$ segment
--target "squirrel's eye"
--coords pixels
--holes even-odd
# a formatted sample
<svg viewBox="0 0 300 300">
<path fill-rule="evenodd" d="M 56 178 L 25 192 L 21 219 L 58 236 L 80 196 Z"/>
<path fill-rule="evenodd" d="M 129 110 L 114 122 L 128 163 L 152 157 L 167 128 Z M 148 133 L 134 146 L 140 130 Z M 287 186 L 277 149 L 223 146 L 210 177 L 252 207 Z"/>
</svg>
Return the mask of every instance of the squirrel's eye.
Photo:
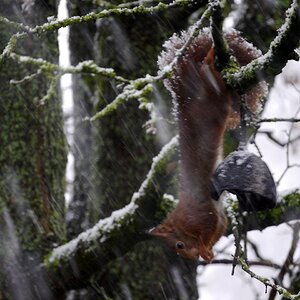
<svg viewBox="0 0 300 300">
<path fill-rule="evenodd" d="M 176 244 L 176 248 L 179 249 L 184 249 L 185 247 L 184 243 L 180 241 L 179 240 Z"/>
</svg>

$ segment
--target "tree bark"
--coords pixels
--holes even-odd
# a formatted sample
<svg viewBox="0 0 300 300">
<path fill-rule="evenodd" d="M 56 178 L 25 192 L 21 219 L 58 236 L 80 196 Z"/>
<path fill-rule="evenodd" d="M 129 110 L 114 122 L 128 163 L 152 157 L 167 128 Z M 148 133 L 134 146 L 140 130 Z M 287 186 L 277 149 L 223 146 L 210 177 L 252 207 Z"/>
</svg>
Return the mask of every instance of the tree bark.
<svg viewBox="0 0 300 300">
<path fill-rule="evenodd" d="M 79 195 L 76 191 L 71 207 L 77 207 L 81 204 L 82 209 L 73 220 L 73 224 L 88 224 L 92 226 L 101 218 L 109 216 L 111 212 L 126 205 L 145 177 L 151 164 L 151 159 L 157 150 L 153 138 L 146 135 L 143 127 L 149 116 L 138 109 L 138 103 L 129 103 L 119 108 L 113 115 L 90 124 L 76 122 L 74 141 L 75 165 L 75 191 L 81 190 Z M 129 78 L 136 78 L 156 71 L 156 60 L 163 43 L 175 30 L 185 28 L 190 11 L 177 10 L 172 11 L 173 16 L 168 19 L 171 25 L 161 24 L 161 16 L 135 16 L 117 17 L 100 20 L 95 24 L 72 26 L 70 35 L 72 63 L 75 64 L 85 59 L 94 59 L 100 67 L 113 67 L 119 75 Z M 129 295 L 136 299 L 165 299 L 165 297 L 180 299 L 180 293 L 176 286 L 176 272 L 186 279 L 183 284 L 189 299 L 196 299 L 198 294 L 195 280 L 196 268 L 194 263 L 183 263 L 177 264 L 171 253 L 155 243 L 141 241 L 135 249 L 123 257 L 124 248 L 119 246 L 116 239 L 112 245 L 113 253 L 119 253 L 118 257 L 105 268 L 102 263 L 99 276 L 94 277 L 95 284 L 104 288 L 106 294 L 111 297 L 122 299 Z M 93 115 L 107 104 L 113 100 L 117 93 L 117 87 L 114 81 L 96 77 L 75 77 L 75 112 L 79 112 L 80 118 Z M 81 1 L 72 1 L 70 5 L 70 15 L 79 15 L 90 10 L 90 6 L 83 7 Z M 129 238 L 133 247 L 139 239 L 134 242 Z M 153 260 L 160 261 L 153 267 Z M 125 231 L 125 235 L 130 236 L 130 231 Z M 82 225 L 76 233 L 84 229 Z M 99 299 L 104 296 L 98 295 Z M 149 209 L 153 210 L 154 205 Z"/>
<path fill-rule="evenodd" d="M 36 274 L 32 279 L 23 275 L 40 263 L 41 257 L 56 245 L 65 241 L 64 217 L 64 177 L 66 161 L 66 147 L 63 129 L 63 121 L 60 98 L 55 87 L 51 91 L 51 96 L 47 101 L 42 100 L 48 90 L 50 81 L 55 80 L 42 73 L 36 76 L 34 80 L 13 84 L 9 80 L 21 80 L 27 75 L 36 72 L 35 67 L 24 67 L 7 58 L 1 63 L 0 108 L 1 113 L 0 136 L 1 143 L 0 166 L 0 237 L 2 248 L 0 252 L 1 270 L 1 288 L 2 296 L 6 299 L 39 299 L 35 286 L 39 288 L 39 297 L 50 299 L 51 293 L 41 273 Z M 47 17 L 56 14 L 57 10 L 55 1 L 25 1 L 2 1 L 0 5 L 1 14 L 13 21 L 26 23 L 31 26 L 48 21 Z M 58 62 L 58 51 L 56 33 L 49 33 L 43 38 L 42 42 L 33 37 L 28 37 L 18 44 L 17 53 L 25 53 L 34 57 L 42 57 L 53 62 Z M 14 30 L 11 26 L 1 22 L 0 35 L 0 47 L 2 52 Z"/>
</svg>

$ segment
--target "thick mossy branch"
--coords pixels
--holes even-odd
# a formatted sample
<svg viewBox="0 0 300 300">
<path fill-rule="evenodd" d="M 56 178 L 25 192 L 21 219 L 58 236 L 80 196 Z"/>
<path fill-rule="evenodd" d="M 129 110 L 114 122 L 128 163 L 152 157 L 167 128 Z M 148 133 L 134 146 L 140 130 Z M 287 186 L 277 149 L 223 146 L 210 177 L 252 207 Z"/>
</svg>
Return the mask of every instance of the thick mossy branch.
<svg viewBox="0 0 300 300">
<path fill-rule="evenodd" d="M 153 159 L 153 163 L 150 171 L 138 192 L 134 194 L 129 204 L 123 208 L 114 212 L 110 217 L 99 221 L 94 227 L 81 234 L 75 239 L 55 249 L 46 259 L 43 268 L 49 279 L 52 285 L 54 292 L 59 293 L 64 290 L 83 287 L 89 284 L 89 280 L 94 273 L 99 271 L 106 264 L 120 255 L 120 248 L 125 253 L 129 251 L 137 242 L 147 238 L 145 231 L 155 224 L 163 220 L 167 214 L 174 206 L 173 198 L 164 194 L 166 187 L 172 180 L 174 176 L 174 168 L 176 168 L 178 145 L 178 137 L 174 138 L 164 147 L 159 155 Z M 298 190 L 288 194 L 283 198 L 277 208 L 267 211 L 248 215 L 249 224 L 248 230 L 260 229 L 261 230 L 271 225 L 277 225 L 281 223 L 300 218 L 300 194 Z M 232 224 L 234 228 L 235 233 L 238 234 L 238 224 Z M 227 213 L 234 214 L 236 210 L 232 207 L 232 211 Z M 243 252 L 240 248 L 239 255 Z M 118 244 L 118 250 L 114 247 Z M 228 234 L 233 232 L 229 229 Z"/>
<path fill-rule="evenodd" d="M 241 68 L 239 72 L 234 73 L 225 71 L 225 75 L 223 77 L 227 83 L 230 86 L 241 91 L 244 91 L 250 86 L 264 79 L 272 78 L 281 72 L 283 67 L 284 67 L 289 59 L 294 59 L 298 60 L 298 56 L 294 50 L 299 46 L 300 36 L 298 33 L 300 26 L 300 12 L 298 0 L 293 0 L 291 7 L 287 10 L 285 22 L 278 31 L 278 36 L 271 42 L 268 52 L 261 57 L 257 58 L 247 65 Z"/>
<path fill-rule="evenodd" d="M 211 21 L 211 30 L 214 46 L 215 52 L 217 59 L 217 63 L 216 67 L 221 70 L 222 70 L 229 67 L 231 63 L 231 57 L 230 53 L 229 48 L 226 41 L 223 36 L 223 30 L 222 30 L 224 18 L 223 19 L 222 9 L 222 5 L 220 1 L 211 1 L 212 10 Z"/>
<path fill-rule="evenodd" d="M 82 287 L 87 285 L 91 276 L 100 270 L 105 264 L 121 255 L 119 251 L 128 252 L 137 242 L 147 238 L 145 231 L 165 217 L 172 205 L 170 197 L 164 196 L 165 187 L 169 184 L 173 177 L 176 166 L 178 146 L 178 138 L 175 137 L 164 147 L 158 156 L 153 159 L 153 164 L 145 180 L 142 184 L 138 192 L 134 194 L 129 204 L 123 208 L 112 213 L 110 217 L 99 221 L 94 227 L 81 234 L 75 239 L 66 244 L 54 249 L 45 261 L 43 268 L 52 285 L 52 290 L 58 294 L 63 290 Z"/>
<path fill-rule="evenodd" d="M 274 226 L 290 221 L 300 219 L 300 190 L 296 190 L 294 191 L 282 196 L 279 200 L 278 206 L 271 210 L 263 211 L 249 214 L 247 218 L 249 226 L 252 230 L 258 229 L 260 230 L 270 226 Z"/>
<path fill-rule="evenodd" d="M 272 209 L 256 212 L 250 212 L 244 213 L 245 218 L 247 218 L 247 225 L 248 231 L 255 230 L 262 230 L 270 226 L 274 226 L 294 220 L 300 219 L 300 190 L 299 189 L 289 192 L 284 195 L 279 196 L 278 203 L 276 207 Z M 236 202 L 229 202 L 226 209 L 228 217 L 234 220 L 231 216 L 237 213 L 238 209 L 237 205 L 232 209 L 232 203 L 238 203 Z M 235 223 L 231 224 L 232 228 L 228 228 L 227 234 L 232 234 L 238 224 Z"/>
</svg>

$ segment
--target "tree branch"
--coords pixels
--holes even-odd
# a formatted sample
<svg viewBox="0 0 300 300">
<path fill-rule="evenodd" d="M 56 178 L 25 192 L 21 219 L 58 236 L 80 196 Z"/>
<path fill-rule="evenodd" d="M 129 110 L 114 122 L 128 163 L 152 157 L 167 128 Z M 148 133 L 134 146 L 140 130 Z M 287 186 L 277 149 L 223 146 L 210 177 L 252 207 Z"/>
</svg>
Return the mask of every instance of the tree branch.
<svg viewBox="0 0 300 300">
<path fill-rule="evenodd" d="M 265 79 L 271 78 L 280 73 L 289 59 L 293 59 L 298 60 L 299 58 L 295 51 L 299 43 L 300 37 L 297 33 L 300 27 L 300 14 L 298 0 L 294 0 L 286 13 L 286 18 L 284 23 L 278 31 L 278 35 L 272 42 L 267 53 L 251 62 L 247 65 L 242 67 L 239 72 L 225 72 L 223 77 L 227 84 L 238 90 L 244 91 L 253 84 Z"/>
<path fill-rule="evenodd" d="M 296 299 L 300 299 L 300 291 L 298 294 L 294 295 L 284 288 L 276 284 L 271 282 L 270 279 L 257 275 L 257 274 L 250 270 L 249 266 L 245 261 L 245 260 L 240 257 L 237 257 L 237 259 L 243 270 L 251 276 L 251 277 L 256 279 L 262 283 L 267 287 L 271 287 L 272 289 L 277 291 L 279 294 L 283 296 L 287 299 L 296 300 Z"/>
<path fill-rule="evenodd" d="M 105 116 L 114 111 L 118 106 L 122 104 L 126 101 L 130 99 L 139 99 L 140 95 L 144 96 L 151 91 L 152 85 L 154 83 L 170 77 L 171 77 L 173 72 L 177 65 L 179 60 L 181 59 L 184 54 L 186 50 L 190 45 L 195 37 L 197 37 L 202 26 L 204 20 L 208 18 L 212 14 L 213 6 L 209 5 L 198 21 L 192 26 L 190 31 L 189 36 L 180 49 L 178 49 L 173 60 L 158 74 L 154 76 L 148 74 L 144 77 L 136 79 L 131 81 L 131 83 L 125 86 L 122 93 L 116 97 L 113 101 L 89 119 L 92 121 Z"/>
<path fill-rule="evenodd" d="M 296 190 L 288 192 L 288 193 L 279 197 L 278 204 L 274 209 L 258 212 L 248 213 L 247 216 L 249 230 L 261 230 L 269 226 L 274 226 L 294 220 L 300 219 L 300 190 Z"/>
<path fill-rule="evenodd" d="M 229 48 L 226 41 L 223 36 L 223 30 L 222 32 L 223 23 L 224 19 L 222 13 L 222 5 L 220 1 L 210 1 L 210 5 L 212 6 L 211 25 L 211 29 L 212 37 L 214 45 L 215 52 L 217 59 L 217 65 L 218 69 L 222 70 L 229 67 L 231 62 L 231 57 L 230 53 Z"/>
<path fill-rule="evenodd" d="M 102 10 L 98 12 L 92 12 L 82 16 L 75 16 L 61 20 L 53 19 L 48 22 L 41 25 L 36 26 L 32 28 L 21 23 L 13 22 L 6 18 L 2 17 L 0 18 L 0 22 L 8 24 L 22 30 L 19 32 L 13 35 L 4 50 L 0 56 L 0 62 L 11 52 L 12 52 L 16 45 L 16 42 L 21 38 L 25 37 L 30 34 L 41 34 L 57 30 L 61 28 L 81 23 L 95 21 L 99 19 L 107 18 L 113 16 L 154 13 L 167 9 L 187 5 L 189 1 L 183 0 L 176 0 L 172 2 L 167 4 L 160 2 L 154 6 L 146 7 L 143 5 L 136 6 L 132 8 L 122 7 L 117 6 L 112 8 Z"/>
<path fill-rule="evenodd" d="M 80 63 L 75 66 L 63 67 L 56 64 L 51 63 L 41 58 L 35 58 L 28 56 L 19 55 L 15 53 L 11 53 L 11 58 L 21 63 L 33 65 L 38 67 L 40 71 L 52 73 L 59 75 L 68 74 L 87 74 L 100 75 L 105 77 L 114 79 L 121 83 L 129 83 L 129 80 L 120 76 L 116 74 L 114 68 L 104 68 L 99 66 L 93 61 L 84 61 Z M 13 83 L 17 83 L 14 80 Z"/>
<path fill-rule="evenodd" d="M 274 122 L 291 122 L 293 123 L 300 122 L 300 119 L 298 118 L 263 118 L 265 119 L 261 119 L 256 122 L 259 123 L 264 123 L 269 122 L 267 123 Z"/>
<path fill-rule="evenodd" d="M 149 238 L 145 231 L 165 217 L 170 208 L 174 206 L 174 202 L 168 197 L 163 196 L 165 188 L 169 185 L 176 167 L 177 156 L 178 138 L 175 137 L 164 147 L 158 156 L 153 159 L 153 163 L 145 181 L 142 184 L 138 192 L 133 195 L 130 203 L 123 208 L 112 213 L 110 217 L 99 221 L 94 227 L 82 233 L 76 238 L 66 244 L 54 249 L 45 261 L 42 267 L 52 285 L 52 290 L 58 294 L 64 290 L 83 287 L 89 284 L 89 279 L 95 272 L 99 272 L 103 266 L 120 255 L 120 251 L 128 252 L 137 242 Z"/>
<path fill-rule="evenodd" d="M 164 192 L 174 176 L 174 169 L 177 165 L 178 138 L 173 138 L 162 150 L 160 154 L 153 159 L 153 163 L 150 171 L 138 192 L 134 194 L 129 204 L 122 209 L 116 211 L 108 218 L 101 220 L 92 228 L 88 230 L 66 244 L 54 249 L 44 262 L 43 269 L 52 285 L 54 292 L 59 293 L 63 290 L 88 286 L 90 277 L 109 262 L 119 256 L 120 252 L 113 247 L 117 244 L 123 254 L 130 250 L 137 242 L 148 238 L 144 231 L 164 219 L 167 214 L 174 206 L 174 201 L 168 197 L 164 197 Z M 300 195 L 298 190 L 284 197 L 277 208 L 269 211 L 250 214 L 248 216 L 248 230 L 258 229 L 262 229 L 271 225 L 277 225 L 286 221 L 300 218 Z M 229 228 L 228 235 L 232 232 Z"/>
<path fill-rule="evenodd" d="M 251 260 L 247 262 L 249 266 L 254 266 L 269 267 L 275 269 L 280 269 L 281 267 L 281 266 L 272 262 L 268 260 L 259 260 L 255 261 Z M 199 266 L 216 265 L 220 264 L 225 265 L 232 265 L 234 262 L 234 260 L 228 259 L 216 259 L 210 262 L 202 261 L 198 261 L 197 264 Z"/>
<path fill-rule="evenodd" d="M 298 245 L 299 237 L 300 224 L 298 221 L 293 227 L 293 237 L 290 249 L 287 256 L 285 261 L 282 266 L 280 271 L 276 279 L 276 281 L 278 284 L 282 284 L 285 274 L 289 271 L 290 267 L 294 260 L 294 255 Z M 276 296 L 276 290 L 272 289 L 270 293 L 269 300 L 274 300 Z"/>
<path fill-rule="evenodd" d="M 244 251 L 240 243 L 241 238 L 239 232 L 239 224 L 237 216 L 239 213 L 237 209 L 237 200 L 229 198 L 226 209 L 231 222 L 231 226 L 232 226 L 235 243 L 236 249 L 233 262 L 232 261 L 233 267 L 232 276 L 237 263 L 243 268 L 242 269 L 252 277 L 264 284 L 266 287 L 270 287 L 281 295 L 288 299 L 294 300 L 295 299 L 300 299 L 300 292 L 295 295 L 292 294 L 287 290 L 281 286 L 273 282 L 269 279 L 261 276 L 253 272 L 250 268 L 249 264 L 246 260 L 245 256 Z M 288 256 L 293 255 L 297 245 L 299 237 L 299 224 L 294 232 L 294 236 L 292 245 Z"/>
</svg>

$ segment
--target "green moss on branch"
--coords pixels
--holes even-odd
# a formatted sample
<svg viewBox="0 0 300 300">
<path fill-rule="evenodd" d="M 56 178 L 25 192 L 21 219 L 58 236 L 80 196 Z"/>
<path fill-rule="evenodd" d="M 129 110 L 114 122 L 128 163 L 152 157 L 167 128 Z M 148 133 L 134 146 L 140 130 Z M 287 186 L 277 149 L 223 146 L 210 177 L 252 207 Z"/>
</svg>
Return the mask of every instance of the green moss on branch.
<svg viewBox="0 0 300 300">
<path fill-rule="evenodd" d="M 237 72 L 231 73 L 230 70 L 225 70 L 224 78 L 228 85 L 241 91 L 245 91 L 250 86 L 262 80 L 271 78 L 280 73 L 289 59 L 294 59 L 298 60 L 298 56 L 295 51 L 299 44 L 300 37 L 297 33 L 300 27 L 300 20 L 299 5 L 297 0 L 293 0 L 292 4 L 286 13 L 286 17 L 285 22 L 278 31 L 278 35 L 272 42 L 267 53 L 243 67 Z"/>
</svg>

